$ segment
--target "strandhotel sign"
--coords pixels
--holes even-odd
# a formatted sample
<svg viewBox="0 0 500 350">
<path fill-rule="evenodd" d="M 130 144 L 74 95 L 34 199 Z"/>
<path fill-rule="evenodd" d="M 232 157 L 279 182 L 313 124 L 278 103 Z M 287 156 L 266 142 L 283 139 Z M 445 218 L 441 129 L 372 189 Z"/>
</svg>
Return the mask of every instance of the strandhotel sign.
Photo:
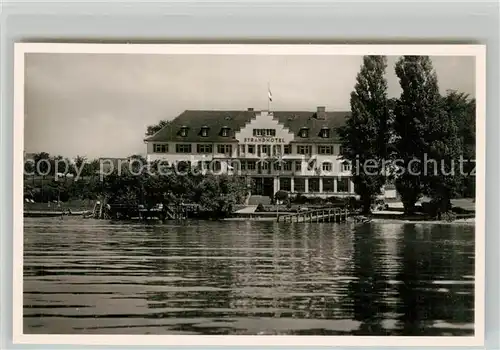
<svg viewBox="0 0 500 350">
<path fill-rule="evenodd" d="M 264 144 L 268 143 L 275 144 L 282 143 L 286 143 L 285 139 L 284 138 L 274 137 L 247 137 L 249 138 L 244 138 L 244 143 L 260 143 Z"/>
<path fill-rule="evenodd" d="M 239 143 L 246 144 L 254 144 L 258 145 L 260 144 L 277 145 L 288 144 L 294 140 L 294 134 L 276 119 L 274 119 L 273 115 L 265 111 L 255 112 L 255 119 L 252 120 L 240 130 L 235 133 L 235 138 Z M 267 133 L 269 129 L 275 131 L 272 133 Z"/>
</svg>

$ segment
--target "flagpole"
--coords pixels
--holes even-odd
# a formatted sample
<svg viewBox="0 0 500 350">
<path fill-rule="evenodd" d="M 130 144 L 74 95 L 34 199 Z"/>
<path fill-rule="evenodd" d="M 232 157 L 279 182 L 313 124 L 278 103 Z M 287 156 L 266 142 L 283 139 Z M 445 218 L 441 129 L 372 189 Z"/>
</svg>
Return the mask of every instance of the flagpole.
<svg viewBox="0 0 500 350">
<path fill-rule="evenodd" d="M 268 105 L 267 108 L 269 113 L 270 111 L 270 99 L 269 95 L 270 89 L 270 85 L 268 81 L 268 91 L 267 96 L 268 94 L 267 99 Z"/>
</svg>

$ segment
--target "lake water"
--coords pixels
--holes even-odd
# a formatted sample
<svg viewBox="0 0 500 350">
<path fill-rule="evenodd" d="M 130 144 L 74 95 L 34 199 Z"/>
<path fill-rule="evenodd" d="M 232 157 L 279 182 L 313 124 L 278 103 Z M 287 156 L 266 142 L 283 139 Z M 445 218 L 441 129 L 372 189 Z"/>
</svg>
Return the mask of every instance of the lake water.
<svg viewBox="0 0 500 350">
<path fill-rule="evenodd" d="M 472 335 L 474 330 L 474 226 L 419 224 L 364 224 L 245 222 L 194 222 L 160 225 L 128 224 L 79 219 L 38 218 L 25 220 L 24 255 L 24 333 L 119 334 L 269 334 L 312 335 Z"/>
</svg>

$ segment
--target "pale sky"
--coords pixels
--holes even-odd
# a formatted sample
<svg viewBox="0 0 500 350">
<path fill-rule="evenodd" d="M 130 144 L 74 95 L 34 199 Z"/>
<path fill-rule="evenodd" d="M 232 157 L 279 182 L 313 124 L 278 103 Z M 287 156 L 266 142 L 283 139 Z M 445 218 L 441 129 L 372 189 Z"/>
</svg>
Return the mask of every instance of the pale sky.
<svg viewBox="0 0 500 350">
<path fill-rule="evenodd" d="M 145 154 L 146 146 L 143 142 L 146 127 L 163 119 L 172 119 L 187 109 L 223 109 L 243 110 L 253 106 L 256 110 L 267 109 L 267 86 L 269 82 L 273 96 L 270 110 L 315 110 L 317 106 L 325 106 L 328 111 L 349 111 L 349 97 L 362 62 L 361 56 L 243 56 L 203 55 L 197 56 L 173 55 L 77 54 L 37 54 L 31 53 L 26 56 L 25 104 L 25 152 L 43 152 L 70 157 L 84 155 L 90 158 L 101 157 L 123 157 L 133 154 Z M 438 75 L 441 92 L 454 89 L 474 96 L 475 84 L 474 57 L 431 57 Z M 394 72 L 394 63 L 398 57 L 389 57 L 387 72 L 390 97 L 400 95 L 399 84 Z"/>
</svg>

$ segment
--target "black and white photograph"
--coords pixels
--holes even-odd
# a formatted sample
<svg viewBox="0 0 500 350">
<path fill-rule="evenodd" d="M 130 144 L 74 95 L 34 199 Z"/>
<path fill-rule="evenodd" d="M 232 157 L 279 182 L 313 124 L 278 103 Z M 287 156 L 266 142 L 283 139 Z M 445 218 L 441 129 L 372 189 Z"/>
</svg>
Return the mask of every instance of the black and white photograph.
<svg viewBox="0 0 500 350">
<path fill-rule="evenodd" d="M 354 345 L 475 345 L 484 333 L 484 213 L 485 95 L 484 46 L 474 45 L 201 45 L 28 44 L 16 46 L 15 158 L 14 307 L 14 329 L 26 340 L 51 341 L 51 336 L 65 336 L 64 343 L 80 343 L 108 335 L 107 344 L 146 344 L 151 335 L 158 344 L 219 345 L 223 344 Z"/>
</svg>

